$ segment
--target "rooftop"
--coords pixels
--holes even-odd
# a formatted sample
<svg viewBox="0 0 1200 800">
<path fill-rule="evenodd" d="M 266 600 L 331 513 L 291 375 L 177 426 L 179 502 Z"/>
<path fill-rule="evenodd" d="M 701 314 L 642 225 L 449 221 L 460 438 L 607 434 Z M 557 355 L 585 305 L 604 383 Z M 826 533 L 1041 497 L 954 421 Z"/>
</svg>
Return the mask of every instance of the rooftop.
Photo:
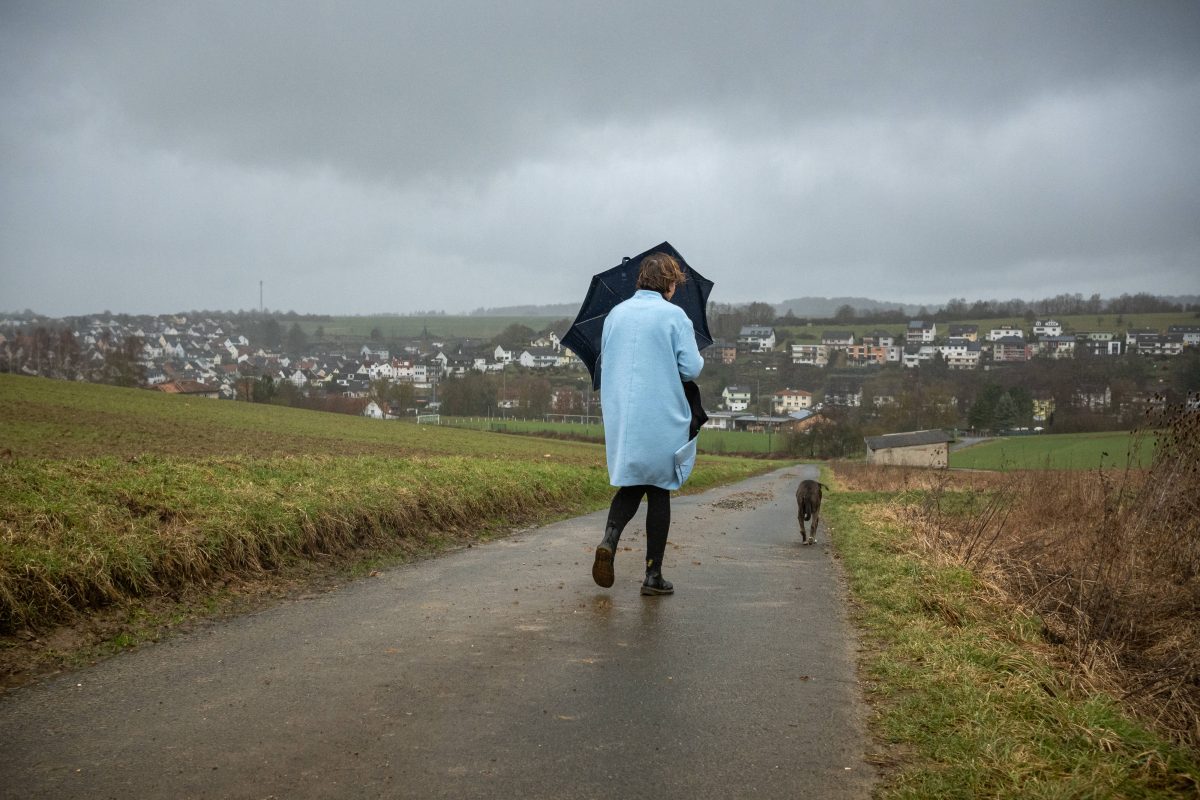
<svg viewBox="0 0 1200 800">
<path fill-rule="evenodd" d="M 952 441 L 952 437 L 943 430 L 938 429 L 888 434 L 865 438 L 864 440 L 870 450 L 875 450 L 945 443 Z"/>
</svg>

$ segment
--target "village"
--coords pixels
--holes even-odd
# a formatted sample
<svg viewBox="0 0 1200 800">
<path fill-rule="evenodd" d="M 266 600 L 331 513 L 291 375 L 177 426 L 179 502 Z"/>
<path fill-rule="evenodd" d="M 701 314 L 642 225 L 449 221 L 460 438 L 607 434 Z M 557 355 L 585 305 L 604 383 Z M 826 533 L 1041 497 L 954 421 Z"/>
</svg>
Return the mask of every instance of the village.
<svg viewBox="0 0 1200 800">
<path fill-rule="evenodd" d="M 1169 325 L 1165 329 L 1069 330 L 1055 318 L 1038 318 L 1027 327 L 1008 324 L 983 329 L 978 325 L 909 320 L 902 330 L 870 329 L 858 335 L 852 330 L 789 325 L 741 325 L 735 340 L 719 339 L 702 351 L 708 365 L 701 382 L 711 429 L 798 433 L 822 422 L 856 420 L 864 435 L 932 427 L 1038 432 L 1053 424 L 1056 412 L 1095 417 L 1095 427 L 1120 427 L 1163 394 L 1162 370 L 1185 353 L 1200 352 L 1200 326 Z M 253 402 L 267 402 L 388 419 L 415 419 L 423 415 L 515 417 L 565 421 L 601 419 L 600 393 L 592 391 L 583 363 L 560 342 L 561 320 L 539 332 L 515 323 L 488 341 L 425 335 L 386 342 L 378 335 L 350 343 L 346 337 L 309 336 L 296 321 L 287 330 L 274 318 L 240 314 L 227 317 L 176 315 L 132 318 L 98 315 L 61 320 L 11 317 L 0 321 L 0 371 L 135 386 L 176 395 Z M 1053 368 L 1076 361 L 1075 372 Z"/>
</svg>

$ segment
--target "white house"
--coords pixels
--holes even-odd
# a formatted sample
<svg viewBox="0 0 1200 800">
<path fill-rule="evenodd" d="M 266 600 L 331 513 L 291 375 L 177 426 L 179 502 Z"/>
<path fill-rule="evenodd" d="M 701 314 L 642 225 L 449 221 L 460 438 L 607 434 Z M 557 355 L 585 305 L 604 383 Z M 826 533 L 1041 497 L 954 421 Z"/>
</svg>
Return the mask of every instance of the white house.
<svg viewBox="0 0 1200 800">
<path fill-rule="evenodd" d="M 390 361 L 369 364 L 368 373 L 371 380 L 377 380 L 381 379 L 392 380 L 396 380 L 397 376 L 397 367 Z"/>
<path fill-rule="evenodd" d="M 1176 356 L 1182 353 L 1184 345 L 1183 334 L 1168 334 L 1164 335 L 1154 334 L 1142 334 L 1137 337 L 1136 352 L 1140 355 L 1163 356 Z"/>
<path fill-rule="evenodd" d="M 1076 337 L 1072 335 L 1045 335 L 1038 340 L 1039 351 L 1051 358 L 1058 359 L 1075 357 Z"/>
<path fill-rule="evenodd" d="M 1032 329 L 1034 337 L 1058 337 L 1063 335 L 1063 327 L 1060 321 L 1050 319 L 1040 319 L 1035 321 Z"/>
<path fill-rule="evenodd" d="M 803 344 L 792 344 L 792 364 L 806 364 L 821 367 L 827 366 L 828 361 L 828 349 L 825 345 Z"/>
<path fill-rule="evenodd" d="M 863 344 L 867 346 L 885 347 L 888 348 L 892 347 L 896 344 L 894 336 L 886 331 L 877 330 L 863 336 Z"/>
<path fill-rule="evenodd" d="M 1139 336 L 1146 335 L 1157 335 L 1158 331 L 1156 329 L 1144 328 L 1131 328 L 1126 329 L 1125 339 L 1127 351 L 1135 350 L 1137 342 Z"/>
<path fill-rule="evenodd" d="M 1200 326 L 1173 325 L 1168 327 L 1167 331 L 1168 335 L 1178 335 L 1182 336 L 1183 346 L 1200 346 Z"/>
<path fill-rule="evenodd" d="M 708 413 L 709 420 L 702 427 L 717 430 L 733 430 L 736 426 L 736 421 L 739 417 L 746 416 L 738 412 L 727 412 L 715 411 Z"/>
<path fill-rule="evenodd" d="M 514 359 L 514 355 L 513 351 L 505 348 L 501 345 L 497 345 L 492 356 L 496 362 L 502 364 L 507 364 L 512 363 Z"/>
<path fill-rule="evenodd" d="M 774 349 L 776 342 L 776 336 L 773 328 L 766 326 L 755 326 L 751 325 L 742 327 L 738 337 L 738 344 L 743 345 L 755 352 L 766 352 Z"/>
<path fill-rule="evenodd" d="M 431 379 L 431 371 L 428 364 L 406 361 L 400 361 L 395 368 L 396 380 L 410 382 L 416 384 L 427 384 Z"/>
<path fill-rule="evenodd" d="M 1024 331 L 1017 327 L 1006 325 L 991 329 L 987 337 L 988 341 L 994 342 L 1013 337 L 1024 339 Z"/>
<path fill-rule="evenodd" d="M 744 411 L 749 407 L 752 395 L 749 387 L 731 386 L 726 386 L 722 393 L 722 405 L 725 410 L 735 412 Z"/>
<path fill-rule="evenodd" d="M 920 364 L 931 362 L 938 351 L 938 348 L 931 344 L 928 344 L 915 347 L 909 347 L 905 349 L 902 363 L 905 368 L 914 368 L 920 366 Z"/>
<path fill-rule="evenodd" d="M 862 403 L 862 383 L 851 379 L 831 379 L 827 385 L 824 397 L 825 404 L 829 406 L 860 407 Z"/>
<path fill-rule="evenodd" d="M 523 350 L 518 359 L 519 365 L 529 368 L 544 368 L 557 366 L 559 358 L 558 353 L 550 348 L 529 347 Z"/>
<path fill-rule="evenodd" d="M 846 331 L 823 331 L 821 344 L 830 350 L 845 349 L 851 347 L 854 343 L 854 336 L 852 332 Z"/>
<path fill-rule="evenodd" d="M 919 320 L 909 320 L 906 330 L 906 342 L 910 344 L 927 343 L 931 343 L 936 340 L 937 332 L 936 323 Z"/>
<path fill-rule="evenodd" d="M 386 361 L 390 359 L 390 351 L 383 348 L 372 348 L 368 345 L 364 345 L 360 351 L 360 356 L 365 359 L 370 359 L 376 361 Z"/>
<path fill-rule="evenodd" d="M 1086 350 L 1095 356 L 1120 356 L 1124 349 L 1124 339 L 1109 331 L 1091 331 L 1089 332 L 1079 332 L 1075 333 L 1076 345 L 1076 352 Z"/>
<path fill-rule="evenodd" d="M 955 369 L 976 369 L 979 365 L 981 353 L 981 347 L 978 343 L 962 338 L 952 338 L 938 347 L 949 367 Z"/>
</svg>

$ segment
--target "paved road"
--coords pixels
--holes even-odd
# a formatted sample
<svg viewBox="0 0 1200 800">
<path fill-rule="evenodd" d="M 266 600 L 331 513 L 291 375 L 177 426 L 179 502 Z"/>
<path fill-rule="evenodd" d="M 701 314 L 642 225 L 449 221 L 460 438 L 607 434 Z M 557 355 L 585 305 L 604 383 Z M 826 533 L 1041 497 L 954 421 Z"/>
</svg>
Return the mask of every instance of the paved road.
<svg viewBox="0 0 1200 800">
<path fill-rule="evenodd" d="M 220 624 L 10 693 L 0 700 L 0 798 L 352 798 L 867 797 L 874 772 L 864 761 L 864 716 L 853 668 L 854 646 L 836 566 L 826 543 L 799 546 L 791 493 L 805 468 L 795 468 L 675 501 L 665 574 L 677 584 L 674 597 L 643 598 L 638 593 L 644 544 L 642 513 L 630 525 L 617 558 L 617 585 L 604 591 L 590 581 L 591 552 L 602 531 L 604 514 L 588 515 L 394 570 L 332 592 Z"/>
</svg>

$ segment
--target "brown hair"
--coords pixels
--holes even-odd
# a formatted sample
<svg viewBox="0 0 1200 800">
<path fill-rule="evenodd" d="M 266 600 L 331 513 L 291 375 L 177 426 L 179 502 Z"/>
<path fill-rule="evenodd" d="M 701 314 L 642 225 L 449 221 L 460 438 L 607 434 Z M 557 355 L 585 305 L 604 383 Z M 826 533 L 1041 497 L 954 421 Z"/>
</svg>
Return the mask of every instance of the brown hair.
<svg viewBox="0 0 1200 800">
<path fill-rule="evenodd" d="M 636 285 L 638 289 L 648 289 L 664 294 L 670 289 L 672 284 L 680 285 L 686 282 L 686 276 L 674 257 L 660 252 L 655 252 L 644 257 L 641 262 L 639 275 Z"/>
</svg>

